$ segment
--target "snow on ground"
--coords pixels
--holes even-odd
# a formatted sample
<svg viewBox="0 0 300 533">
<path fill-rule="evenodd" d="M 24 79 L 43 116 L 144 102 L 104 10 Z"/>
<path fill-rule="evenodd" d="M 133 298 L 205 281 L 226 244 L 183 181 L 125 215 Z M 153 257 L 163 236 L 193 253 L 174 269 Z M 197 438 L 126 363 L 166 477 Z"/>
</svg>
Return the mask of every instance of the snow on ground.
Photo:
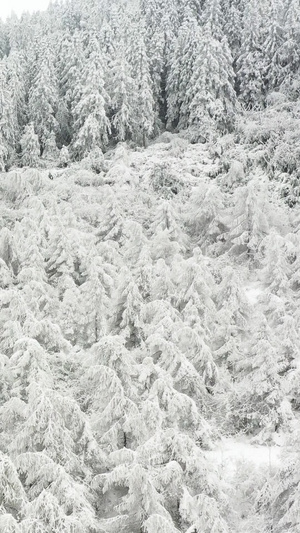
<svg viewBox="0 0 300 533">
<path fill-rule="evenodd" d="M 250 438 L 245 436 L 223 438 L 217 442 L 213 450 L 205 452 L 207 461 L 213 466 L 228 497 L 229 507 L 231 511 L 232 525 L 231 531 L 238 533 L 262 533 L 265 529 L 265 517 L 259 513 L 255 505 L 255 499 L 260 490 L 263 490 L 264 483 L 271 477 L 272 479 L 280 465 L 280 460 L 281 446 L 258 445 L 251 442 Z M 284 444 L 279 441 L 278 444 Z"/>
<path fill-rule="evenodd" d="M 218 467 L 225 471 L 228 476 L 234 476 L 237 468 L 241 461 L 245 461 L 251 463 L 256 466 L 262 467 L 265 466 L 274 468 L 280 464 L 280 459 L 281 447 L 279 446 L 257 445 L 253 444 L 245 437 L 234 438 L 233 436 L 229 438 L 224 438 L 219 441 L 214 450 L 206 451 L 205 454 L 208 460 Z"/>
<path fill-rule="evenodd" d="M 248 300 L 251 305 L 255 305 L 258 301 L 259 296 L 262 294 L 263 290 L 260 284 L 261 283 L 252 283 L 244 287 L 245 293 Z"/>
</svg>

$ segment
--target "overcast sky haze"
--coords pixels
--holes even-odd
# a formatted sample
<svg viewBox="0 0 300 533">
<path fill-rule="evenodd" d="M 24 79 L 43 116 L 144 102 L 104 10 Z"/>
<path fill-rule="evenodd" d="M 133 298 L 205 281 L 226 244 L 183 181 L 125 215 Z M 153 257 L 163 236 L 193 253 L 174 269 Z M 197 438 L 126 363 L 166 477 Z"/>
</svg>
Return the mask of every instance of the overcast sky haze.
<svg viewBox="0 0 300 533">
<path fill-rule="evenodd" d="M 12 11 L 16 13 L 19 17 L 24 11 L 29 11 L 31 12 L 41 10 L 45 10 L 48 6 L 51 0 L 0 0 L 0 16 L 4 21 L 10 15 Z"/>
</svg>

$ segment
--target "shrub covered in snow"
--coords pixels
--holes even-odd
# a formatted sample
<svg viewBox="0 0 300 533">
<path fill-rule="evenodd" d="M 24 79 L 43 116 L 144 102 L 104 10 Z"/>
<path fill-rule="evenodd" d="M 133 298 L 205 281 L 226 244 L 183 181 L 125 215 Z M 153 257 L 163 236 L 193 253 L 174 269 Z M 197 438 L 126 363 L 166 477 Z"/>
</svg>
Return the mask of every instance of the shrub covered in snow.
<svg viewBox="0 0 300 533">
<path fill-rule="evenodd" d="M 166 199 L 171 198 L 176 195 L 180 193 L 183 188 L 184 184 L 183 180 L 181 177 L 169 163 L 160 163 L 155 165 L 151 173 L 149 178 L 150 184 L 155 192 Z"/>
</svg>

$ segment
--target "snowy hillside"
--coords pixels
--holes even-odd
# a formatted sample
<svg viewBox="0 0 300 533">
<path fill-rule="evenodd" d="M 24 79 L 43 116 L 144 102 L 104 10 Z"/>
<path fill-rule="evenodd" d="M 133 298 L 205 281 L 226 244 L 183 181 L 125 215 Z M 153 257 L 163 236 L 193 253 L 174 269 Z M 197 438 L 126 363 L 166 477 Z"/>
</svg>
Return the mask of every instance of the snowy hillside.
<svg viewBox="0 0 300 533">
<path fill-rule="evenodd" d="M 53 0 L 46 11 L 0 20 L 0 533 L 300 533 L 300 320 L 299 301 L 300 279 L 300 105 L 300 0 Z"/>
<path fill-rule="evenodd" d="M 300 360 L 298 329 L 299 249 L 298 214 L 287 206 L 259 166 L 250 174 L 239 174 L 234 163 L 225 173 L 215 172 L 220 165 L 209 145 L 193 145 L 170 133 L 144 150 L 132 150 L 122 144 L 104 156 L 100 175 L 83 169 L 77 163 L 64 170 L 54 168 L 49 170 L 23 169 L 1 174 L 0 284 L 1 288 L 0 463 L 0 532 L 75 532 L 186 533 L 288 531 L 297 514 L 297 460 Z"/>
</svg>

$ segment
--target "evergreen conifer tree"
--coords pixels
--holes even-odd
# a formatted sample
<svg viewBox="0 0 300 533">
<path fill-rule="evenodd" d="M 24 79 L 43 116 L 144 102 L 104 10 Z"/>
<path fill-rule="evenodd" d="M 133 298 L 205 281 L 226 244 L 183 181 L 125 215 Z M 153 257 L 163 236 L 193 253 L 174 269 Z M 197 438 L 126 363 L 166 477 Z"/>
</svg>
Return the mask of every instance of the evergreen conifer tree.
<svg viewBox="0 0 300 533">
<path fill-rule="evenodd" d="M 0 63 L 0 160 L 3 171 L 11 159 L 11 162 L 15 156 L 15 150 L 18 137 L 18 125 L 16 111 L 13 99 L 13 92 L 11 92 L 12 87 L 8 83 L 7 77 L 8 75 L 8 70 L 6 64 L 3 59 Z"/>
<path fill-rule="evenodd" d="M 193 68 L 192 75 L 188 84 L 186 92 L 186 96 L 182 106 L 184 113 L 188 118 L 188 125 L 191 126 L 195 125 L 203 130 L 203 136 L 206 137 L 210 130 L 215 125 L 222 131 L 229 131 L 233 124 L 236 104 L 236 98 L 233 86 L 234 84 L 234 74 L 232 68 L 232 59 L 225 37 L 220 43 L 214 36 L 212 30 L 211 23 L 207 22 L 204 28 L 202 37 L 198 43 L 197 54 Z"/>
<path fill-rule="evenodd" d="M 49 161 L 56 161 L 58 157 L 59 153 L 56 143 L 56 136 L 53 130 L 49 135 L 45 141 L 45 143 L 43 153 L 43 158 L 48 160 Z"/>
<path fill-rule="evenodd" d="M 111 71 L 111 100 L 110 104 L 112 112 L 112 117 L 111 121 L 113 129 L 116 133 L 117 140 L 122 141 L 127 140 L 131 136 L 133 131 L 135 118 L 134 115 L 134 82 L 130 74 L 130 69 L 123 48 L 123 43 L 120 49 L 116 54 L 116 57 L 112 60 Z"/>
<path fill-rule="evenodd" d="M 186 19 L 180 28 L 170 59 L 170 65 L 167 82 L 167 102 L 168 106 L 167 114 L 169 127 L 175 127 L 179 126 L 186 127 L 188 118 L 187 113 L 187 109 L 181 109 L 186 98 L 186 93 L 191 76 L 195 60 L 198 54 L 198 41 L 201 37 L 201 30 L 195 18 L 191 16 Z"/>
<path fill-rule="evenodd" d="M 153 133 L 155 120 L 153 92 L 149 61 L 147 54 L 145 42 L 145 33 L 142 20 L 133 26 L 130 41 L 131 44 L 130 49 L 129 62 L 131 75 L 134 81 L 135 90 L 133 99 L 134 103 L 134 111 L 135 121 L 132 135 L 134 140 L 139 144 L 146 146 L 148 140 Z M 131 46 L 134 41 L 135 45 Z"/>
<path fill-rule="evenodd" d="M 280 49 L 282 45 L 282 37 L 283 31 L 281 18 L 282 16 L 283 7 L 280 0 L 272 0 L 269 16 L 270 23 L 263 46 L 267 56 L 266 79 L 266 90 L 269 91 L 278 88 L 282 80 L 282 68 L 280 54 Z"/>
<path fill-rule="evenodd" d="M 294 99 L 297 94 L 299 85 L 298 84 L 297 74 L 299 69 L 300 61 L 299 49 L 300 33 L 300 10 L 297 1 L 293 0 L 286 0 L 284 3 L 284 21 L 283 23 L 285 39 L 280 49 L 280 54 L 283 70 L 283 78 L 282 89 Z"/>
<path fill-rule="evenodd" d="M 22 166 L 37 167 L 39 163 L 40 151 L 40 147 L 39 143 L 38 138 L 34 130 L 34 126 L 33 121 L 26 126 L 20 142 L 21 146 L 22 154 L 21 161 L 22 159 Z"/>
<path fill-rule="evenodd" d="M 36 74 L 29 92 L 29 99 L 28 103 L 29 109 L 29 120 L 34 123 L 35 130 L 38 136 L 42 153 L 50 133 L 57 130 L 58 124 L 55 116 L 57 108 L 58 97 L 57 86 L 57 81 L 54 66 L 54 56 L 47 40 L 41 43 L 41 50 L 38 58 Z"/>
<path fill-rule="evenodd" d="M 94 35 L 89 41 L 88 57 L 82 75 L 82 90 L 78 101 L 74 107 L 73 112 L 75 120 L 74 126 L 75 132 L 73 143 L 73 149 L 76 157 L 81 157 L 87 154 L 97 147 L 103 148 L 107 143 L 110 130 L 109 121 L 106 114 L 109 98 L 104 87 L 105 71 L 105 67 L 99 43 Z"/>
<path fill-rule="evenodd" d="M 251 180 L 247 186 L 236 189 L 235 198 L 235 204 L 232 224 L 227 237 L 230 247 L 232 253 L 240 255 L 241 254 L 246 255 L 248 259 L 255 259 L 255 256 L 262 242 L 268 231 L 268 223 L 267 214 L 264 205 L 265 200 L 266 188 L 264 184 L 262 186 L 255 180 Z"/>
<path fill-rule="evenodd" d="M 237 74 L 238 93 L 242 102 L 248 110 L 252 108 L 258 109 L 262 107 L 264 101 L 265 91 L 265 82 L 266 64 L 262 48 L 262 38 L 259 11 L 259 7 L 256 0 L 251 0 L 246 4 L 243 16 L 243 29 L 240 52 L 236 62 Z"/>
</svg>

